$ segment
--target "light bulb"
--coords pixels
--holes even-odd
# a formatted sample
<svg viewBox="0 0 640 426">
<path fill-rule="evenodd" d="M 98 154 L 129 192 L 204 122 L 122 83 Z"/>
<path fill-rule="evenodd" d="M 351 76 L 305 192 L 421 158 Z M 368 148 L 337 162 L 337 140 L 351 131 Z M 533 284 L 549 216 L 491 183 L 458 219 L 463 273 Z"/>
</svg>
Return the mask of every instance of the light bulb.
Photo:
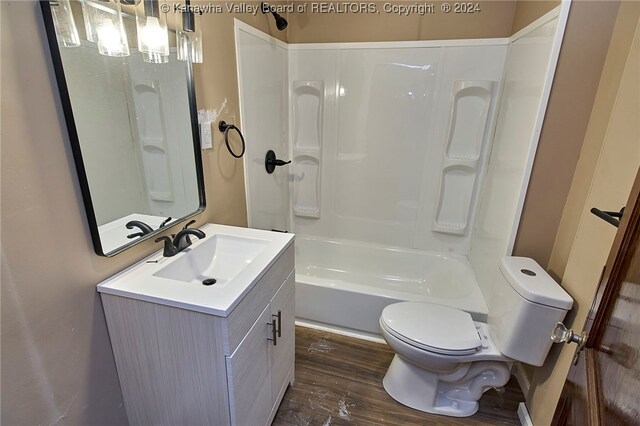
<svg viewBox="0 0 640 426">
<path fill-rule="evenodd" d="M 85 27 L 88 40 L 97 43 L 98 50 L 101 55 L 118 57 L 129 56 L 129 49 L 127 37 L 122 19 L 121 6 L 119 0 L 111 0 L 98 2 L 86 0 L 82 3 L 83 7 L 83 13 L 85 20 Z"/>
<path fill-rule="evenodd" d="M 112 51 L 118 50 L 121 45 L 119 32 L 118 31 L 111 21 L 107 21 L 97 30 L 99 42 L 102 43 L 107 50 Z"/>
<path fill-rule="evenodd" d="M 164 63 L 168 62 L 169 48 L 167 23 L 165 13 L 158 13 L 159 10 L 163 10 L 163 7 L 158 7 L 158 0 L 139 1 L 136 7 L 136 21 L 138 33 L 138 49 L 141 53 L 144 61 L 150 63 Z M 146 7 L 149 5 L 156 5 L 153 7 Z M 162 1 L 163 5 L 166 2 Z"/>
<path fill-rule="evenodd" d="M 164 38 L 166 38 L 167 33 L 161 27 L 158 18 L 151 16 L 147 18 L 147 22 L 142 32 L 141 36 L 144 40 L 144 43 L 148 46 L 150 50 L 156 51 L 161 49 L 164 44 Z"/>
</svg>

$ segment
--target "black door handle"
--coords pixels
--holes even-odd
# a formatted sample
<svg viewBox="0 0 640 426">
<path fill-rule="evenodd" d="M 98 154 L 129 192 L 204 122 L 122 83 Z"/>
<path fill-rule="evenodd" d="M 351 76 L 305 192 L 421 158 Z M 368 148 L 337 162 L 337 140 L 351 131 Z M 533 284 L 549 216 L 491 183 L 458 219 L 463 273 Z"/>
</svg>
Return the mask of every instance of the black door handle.
<svg viewBox="0 0 640 426">
<path fill-rule="evenodd" d="M 291 163 L 291 161 L 286 161 L 276 158 L 276 154 L 273 150 L 269 150 L 265 157 L 265 167 L 268 174 L 270 174 L 274 172 L 276 166 L 283 166 L 287 164 Z"/>
</svg>

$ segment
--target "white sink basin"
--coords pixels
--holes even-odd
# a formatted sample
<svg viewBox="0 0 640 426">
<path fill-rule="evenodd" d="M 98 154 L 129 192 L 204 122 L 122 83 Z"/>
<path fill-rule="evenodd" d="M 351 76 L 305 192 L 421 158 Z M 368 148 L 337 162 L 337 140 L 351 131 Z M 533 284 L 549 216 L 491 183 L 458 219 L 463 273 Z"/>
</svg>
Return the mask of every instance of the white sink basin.
<svg viewBox="0 0 640 426">
<path fill-rule="evenodd" d="M 200 240 L 192 236 L 193 245 L 173 257 L 167 258 L 162 256 L 161 244 L 158 244 L 159 251 L 99 284 L 97 291 L 216 315 L 227 316 L 236 305 L 293 241 L 295 235 L 268 231 L 211 224 L 200 227 L 206 234 L 206 238 Z"/>
<path fill-rule="evenodd" d="M 156 272 L 153 276 L 197 284 L 201 284 L 205 281 L 215 279 L 215 284 L 206 284 L 218 287 L 225 286 L 259 255 L 269 244 L 268 240 L 248 238 L 225 234 L 216 234 L 209 237 L 201 244 L 190 250 L 187 255 L 182 256 Z"/>
</svg>

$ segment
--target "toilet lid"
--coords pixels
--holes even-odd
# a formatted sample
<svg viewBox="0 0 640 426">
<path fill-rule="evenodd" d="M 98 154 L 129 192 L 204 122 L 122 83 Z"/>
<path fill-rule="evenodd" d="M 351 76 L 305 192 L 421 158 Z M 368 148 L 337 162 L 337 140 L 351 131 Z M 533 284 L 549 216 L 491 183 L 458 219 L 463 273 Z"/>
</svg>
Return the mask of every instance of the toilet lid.
<svg viewBox="0 0 640 426">
<path fill-rule="evenodd" d="M 474 354 L 481 346 L 481 340 L 471 316 L 466 312 L 446 306 L 427 303 L 413 302 L 403 302 L 387 306 L 383 311 L 381 317 L 381 322 L 389 332 L 406 343 L 428 351 L 442 354 L 459 355 Z"/>
</svg>

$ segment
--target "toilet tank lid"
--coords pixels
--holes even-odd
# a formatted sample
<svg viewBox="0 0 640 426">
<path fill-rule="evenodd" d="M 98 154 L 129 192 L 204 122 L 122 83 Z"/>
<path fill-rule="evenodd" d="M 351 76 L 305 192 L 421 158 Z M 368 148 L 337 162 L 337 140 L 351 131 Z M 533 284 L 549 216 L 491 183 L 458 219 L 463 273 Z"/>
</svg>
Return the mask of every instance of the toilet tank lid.
<svg viewBox="0 0 640 426">
<path fill-rule="evenodd" d="M 500 265 L 500 269 L 506 280 L 519 295 L 531 302 L 540 304 L 560 309 L 570 310 L 574 301 L 569 294 L 538 264 L 532 258 L 507 256 L 503 258 Z"/>
</svg>

